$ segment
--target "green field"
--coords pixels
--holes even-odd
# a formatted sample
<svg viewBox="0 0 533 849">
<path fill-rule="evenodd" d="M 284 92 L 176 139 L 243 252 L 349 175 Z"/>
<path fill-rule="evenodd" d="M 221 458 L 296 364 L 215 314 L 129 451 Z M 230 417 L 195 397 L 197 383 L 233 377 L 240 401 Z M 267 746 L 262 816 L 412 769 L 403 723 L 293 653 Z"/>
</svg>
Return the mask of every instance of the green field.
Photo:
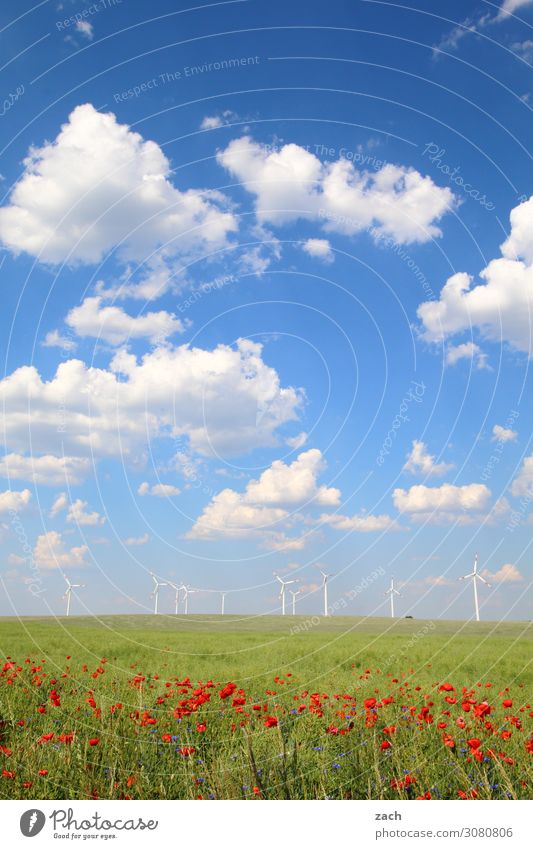
<svg viewBox="0 0 533 849">
<path fill-rule="evenodd" d="M 533 631 L 532 623 L 468 623 L 406 620 L 300 617 L 117 616 L 96 618 L 1 620 L 0 631 L 3 670 L 0 677 L 0 795 L 4 798 L 414 798 L 531 798 L 532 771 Z"/>
</svg>

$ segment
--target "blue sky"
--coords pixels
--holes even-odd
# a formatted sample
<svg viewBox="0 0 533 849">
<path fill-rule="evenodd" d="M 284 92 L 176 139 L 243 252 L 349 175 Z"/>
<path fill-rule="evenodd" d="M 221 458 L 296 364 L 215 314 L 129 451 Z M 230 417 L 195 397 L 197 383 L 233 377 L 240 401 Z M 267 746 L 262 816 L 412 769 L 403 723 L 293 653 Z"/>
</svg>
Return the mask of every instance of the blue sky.
<svg viewBox="0 0 533 849">
<path fill-rule="evenodd" d="M 458 582 L 479 551 L 480 569 L 492 586 L 480 588 L 483 617 L 530 618 L 533 472 L 530 363 L 533 278 L 533 179 L 528 142 L 530 135 L 533 1 L 421 3 L 411 7 L 371 0 L 323 4 L 240 2 L 187 5 L 113 0 L 24 3 L 0 14 L 3 63 L 1 249 L 4 455 L 0 464 L 1 614 L 56 614 L 64 610 L 64 577 L 86 585 L 72 604 L 78 613 L 149 612 L 150 573 L 200 589 L 189 602 L 196 613 L 218 610 L 217 590 L 228 590 L 227 612 L 277 612 L 280 604 L 274 572 L 297 581 L 299 612 L 321 610 L 320 567 L 329 573 L 332 612 L 375 615 L 387 612 L 384 592 L 392 574 L 402 593 L 396 612 L 421 617 L 467 618 L 472 615 L 471 588 Z M 173 591 L 161 590 L 160 608 L 173 611 Z"/>
</svg>

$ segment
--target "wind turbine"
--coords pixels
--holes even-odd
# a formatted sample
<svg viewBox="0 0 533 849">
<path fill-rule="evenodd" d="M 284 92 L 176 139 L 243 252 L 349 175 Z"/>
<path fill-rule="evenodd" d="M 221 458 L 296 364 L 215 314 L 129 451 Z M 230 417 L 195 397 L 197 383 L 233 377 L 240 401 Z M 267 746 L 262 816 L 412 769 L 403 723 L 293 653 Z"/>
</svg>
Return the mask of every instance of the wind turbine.
<svg viewBox="0 0 533 849">
<path fill-rule="evenodd" d="M 189 594 L 197 592 L 197 590 L 186 585 L 182 584 L 181 589 L 183 589 L 184 595 L 184 612 L 186 616 L 188 613 L 188 598 Z"/>
<path fill-rule="evenodd" d="M 279 575 L 275 574 L 276 579 L 281 583 L 281 589 L 279 597 L 281 599 L 282 607 L 282 615 L 285 615 L 285 590 L 286 586 L 296 582 L 293 580 L 286 580 L 282 579 Z"/>
<path fill-rule="evenodd" d="M 394 607 L 394 594 L 399 596 L 402 594 L 397 590 L 395 589 L 394 584 L 394 577 L 391 577 L 391 583 L 389 588 L 385 591 L 385 595 L 390 595 L 391 611 L 391 618 L 395 618 Z"/>
<path fill-rule="evenodd" d="M 320 573 L 323 578 L 323 585 L 322 583 L 324 594 L 324 616 L 327 617 L 328 615 L 328 591 L 327 584 L 328 578 L 332 577 L 330 574 L 326 573 L 321 569 L 319 569 Z"/>
<path fill-rule="evenodd" d="M 86 587 L 82 584 L 74 584 L 70 582 L 68 578 L 65 575 L 64 578 L 67 584 L 67 588 L 62 598 L 67 600 L 66 616 L 68 617 L 70 614 L 70 608 L 72 591 L 77 588 Z"/>
<path fill-rule="evenodd" d="M 179 611 L 180 593 L 182 589 L 182 585 L 177 585 L 169 581 L 168 584 L 175 592 L 175 615 L 177 615 Z"/>
<path fill-rule="evenodd" d="M 474 559 L 474 566 L 472 572 L 459 578 L 459 580 L 465 580 L 472 579 L 474 592 L 475 613 L 476 621 L 480 621 L 477 587 L 477 580 L 481 581 L 489 587 L 491 586 L 487 580 L 477 571 L 478 567 L 478 555 L 476 552 Z"/>
<path fill-rule="evenodd" d="M 150 596 L 155 599 L 154 606 L 154 614 L 158 614 L 158 599 L 159 591 L 160 587 L 168 586 L 167 582 L 162 582 L 156 577 L 154 573 L 150 572 L 150 574 L 154 583 L 154 589 Z"/>
<path fill-rule="evenodd" d="M 220 591 L 221 599 L 221 615 L 224 615 L 225 611 L 225 597 L 227 593 L 227 591 Z"/>
<path fill-rule="evenodd" d="M 300 590 L 290 590 L 290 592 L 292 596 L 292 615 L 296 615 L 296 597 L 300 592 Z"/>
</svg>

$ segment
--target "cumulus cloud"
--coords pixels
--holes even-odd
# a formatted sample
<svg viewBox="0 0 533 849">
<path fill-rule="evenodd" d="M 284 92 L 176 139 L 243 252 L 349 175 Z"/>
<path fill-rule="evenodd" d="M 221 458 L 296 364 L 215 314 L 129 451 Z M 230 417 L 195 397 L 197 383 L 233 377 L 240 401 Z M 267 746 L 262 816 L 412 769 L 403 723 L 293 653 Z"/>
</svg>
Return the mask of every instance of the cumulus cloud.
<svg viewBox="0 0 533 849">
<path fill-rule="evenodd" d="M 520 10 L 528 6 L 533 5 L 533 0 L 503 0 L 498 17 L 500 19 L 506 18 L 511 14 Z"/>
<path fill-rule="evenodd" d="M 20 512 L 24 510 L 28 507 L 32 496 L 30 490 L 25 489 L 21 491 L 8 490 L 0 493 L 0 513 L 3 513 L 11 511 Z"/>
<path fill-rule="evenodd" d="M 512 583 L 524 581 L 524 577 L 517 567 L 514 564 L 508 563 L 503 565 L 500 569 L 492 573 L 488 569 L 483 570 L 481 574 L 489 581 L 495 583 Z"/>
<path fill-rule="evenodd" d="M 470 360 L 478 370 L 489 369 L 487 353 L 484 353 L 478 345 L 472 342 L 467 342 L 454 346 L 448 346 L 446 352 L 446 364 L 452 366 L 464 359 Z"/>
<path fill-rule="evenodd" d="M 136 546 L 142 546 L 148 543 L 150 538 L 148 533 L 146 533 L 139 537 L 129 537 L 124 540 L 124 544 L 129 547 Z"/>
<path fill-rule="evenodd" d="M 435 476 L 439 476 L 449 471 L 454 467 L 453 464 L 441 463 L 437 463 L 435 457 L 428 452 L 426 444 L 418 440 L 413 440 L 411 451 L 402 470 L 415 474 L 420 474 L 428 477 Z"/>
<path fill-rule="evenodd" d="M 322 514 L 319 521 L 323 524 L 327 524 L 340 531 L 351 531 L 365 533 L 387 530 L 400 530 L 401 528 L 393 518 L 385 514 L 379 515 L 364 514 L 351 516 L 347 516 L 336 514 Z"/>
<path fill-rule="evenodd" d="M 174 334 L 183 332 L 184 326 L 182 322 L 172 314 L 166 311 L 150 312 L 136 316 L 129 315 L 121 308 L 116 306 L 104 305 L 102 296 L 86 297 L 81 305 L 72 309 L 66 317 L 66 323 L 77 336 L 98 338 L 112 345 L 120 345 L 132 339 L 146 338 L 156 345 Z"/>
<path fill-rule="evenodd" d="M 24 162 L 25 172 L 10 194 L 8 204 L 0 210 L 0 238 L 6 248 L 16 254 L 25 252 L 47 263 L 97 263 L 117 245 L 122 260 L 140 260 L 160 248 L 165 257 L 210 251 L 226 244 L 228 235 L 237 229 L 236 219 L 220 193 L 191 189 L 181 192 L 170 181 L 170 163 L 159 146 L 118 121 L 113 113 L 99 113 L 90 103 L 75 107 L 54 141 L 30 149 Z"/>
<path fill-rule="evenodd" d="M 66 493 L 60 493 L 56 498 L 53 504 L 49 515 L 52 519 L 65 509 L 67 522 L 81 526 L 87 526 L 102 525 L 107 520 L 96 511 L 90 512 L 88 509 L 88 503 L 80 499 L 76 499 L 73 503 L 69 503 Z"/>
<path fill-rule="evenodd" d="M 237 118 L 236 114 L 230 110 L 226 110 L 219 114 L 204 117 L 200 125 L 200 130 L 208 130 L 217 129 L 228 124 L 231 121 Z"/>
<path fill-rule="evenodd" d="M 334 260 L 334 255 L 329 241 L 325 239 L 311 238 L 302 243 L 302 250 L 310 256 L 316 258 L 317 258 L 326 263 L 332 263 Z"/>
<path fill-rule="evenodd" d="M 504 427 L 499 425 L 494 425 L 492 432 L 493 436 L 492 437 L 492 442 L 509 442 L 516 441 L 518 434 L 517 432 L 509 428 Z"/>
<path fill-rule="evenodd" d="M 35 565 L 42 569 L 48 570 L 69 568 L 86 566 L 85 556 L 88 551 L 88 546 L 84 545 L 76 547 L 72 547 L 70 550 L 66 549 L 62 537 L 60 533 L 56 531 L 50 531 L 38 536 L 33 554 Z"/>
<path fill-rule="evenodd" d="M 179 495 L 181 490 L 170 484 L 159 483 L 151 486 L 148 482 L 142 482 L 137 490 L 139 495 L 144 496 L 148 495 L 163 498 L 167 498 Z"/>
<path fill-rule="evenodd" d="M 285 440 L 287 445 L 295 450 L 297 450 L 302 447 L 306 443 L 308 438 L 308 434 L 302 431 L 294 437 L 289 437 Z"/>
<path fill-rule="evenodd" d="M 90 367 L 76 358 L 61 363 L 52 379 L 44 380 L 34 366 L 21 367 L 0 382 L 0 403 L 5 411 L 4 432 L 7 442 L 13 450 L 48 454 L 46 458 L 21 458 L 14 454 L 4 459 L 12 477 L 14 467 L 38 474 L 43 482 L 56 483 L 68 470 L 77 478 L 87 469 L 87 460 L 71 458 L 124 456 L 133 457 L 144 448 L 147 438 L 187 436 L 192 450 L 210 456 L 214 451 L 224 454 L 241 454 L 256 447 L 275 444 L 275 431 L 280 425 L 297 419 L 303 396 L 299 389 L 281 386 L 278 373 L 263 362 L 261 345 L 240 339 L 234 347 L 219 345 L 211 351 L 185 345 L 158 347 L 140 359 L 122 350 L 113 357 L 109 369 Z M 69 457 L 56 461 L 64 450 Z"/>
<path fill-rule="evenodd" d="M 286 537 L 281 526 L 290 516 L 287 508 L 311 503 L 323 506 L 334 506 L 339 503 L 341 495 L 340 490 L 317 484 L 317 478 L 325 469 L 325 462 L 319 449 L 311 449 L 300 454 L 294 462 L 288 465 L 277 459 L 257 480 L 251 480 L 243 493 L 227 488 L 218 493 L 206 507 L 187 535 L 190 538 L 208 539 L 226 537 L 242 537 L 264 535 L 269 547 L 291 547 L 296 550 L 304 546 L 300 541 Z"/>
<path fill-rule="evenodd" d="M 10 479 L 17 479 L 30 481 L 36 484 L 55 486 L 63 485 L 67 482 L 71 485 L 78 485 L 87 475 L 90 468 L 89 459 L 73 456 L 58 456 L 47 454 L 40 456 L 24 456 L 14 453 L 10 453 L 0 458 L 0 476 Z M 30 410 L 26 410 L 25 426 L 31 425 Z M 56 428 L 61 427 L 63 423 L 60 415 L 56 423 Z M 8 410 L 4 407 L 6 423 L 9 416 Z M 22 439 L 19 444 L 29 447 Z M 14 409 L 13 414 L 16 420 L 17 414 Z"/>
<path fill-rule="evenodd" d="M 533 216 L 533 197 L 511 210 L 511 231 L 508 238 L 501 246 L 502 256 L 490 262 L 480 274 L 483 283 L 474 286 L 472 276 L 460 271 L 448 279 L 441 292 L 439 300 L 429 301 L 420 305 L 417 312 L 422 324 L 422 336 L 429 342 L 439 342 L 454 335 L 476 327 L 482 336 L 491 341 L 507 342 L 512 349 L 532 355 L 533 256 L 533 230 L 531 223 Z"/>
<path fill-rule="evenodd" d="M 88 41 L 92 41 L 94 36 L 93 26 L 90 22 L 85 20 L 81 20 L 76 22 L 75 27 L 76 32 L 84 36 Z"/>
<path fill-rule="evenodd" d="M 533 493 L 533 454 L 524 459 L 519 473 L 511 485 L 511 494 L 517 497 L 524 496 L 531 496 Z"/>
<path fill-rule="evenodd" d="M 77 343 L 72 339 L 66 336 L 62 336 L 58 330 L 54 330 L 47 333 L 46 337 L 42 343 L 43 347 L 58 347 L 64 351 L 73 352 L 77 347 Z"/>
<path fill-rule="evenodd" d="M 483 484 L 474 483 L 461 486 L 449 484 L 444 484 L 439 487 L 430 487 L 423 485 L 416 485 L 407 490 L 398 488 L 393 491 L 393 500 L 396 507 L 401 513 L 409 514 L 412 519 L 421 522 L 470 524 L 473 520 L 483 517 L 483 511 L 488 514 L 491 491 Z"/>
<path fill-rule="evenodd" d="M 256 197 L 256 213 L 259 221 L 280 225 L 300 218 L 323 221 L 324 230 L 351 235 L 371 229 L 374 236 L 390 235 L 398 243 L 425 242 L 442 234 L 437 223 L 455 202 L 449 187 L 442 188 L 413 169 L 387 164 L 378 172 L 360 171 L 346 159 L 323 163 L 315 155 L 295 144 L 284 145 L 279 151 L 272 151 L 246 136 L 234 140 L 217 155 L 218 161 Z"/>
</svg>

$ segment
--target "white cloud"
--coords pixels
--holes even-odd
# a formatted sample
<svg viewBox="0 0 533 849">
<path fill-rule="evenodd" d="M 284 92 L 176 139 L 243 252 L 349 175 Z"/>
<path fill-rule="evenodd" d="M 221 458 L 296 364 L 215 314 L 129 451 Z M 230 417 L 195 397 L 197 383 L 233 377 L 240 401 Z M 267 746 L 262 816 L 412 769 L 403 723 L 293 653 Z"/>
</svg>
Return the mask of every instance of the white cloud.
<svg viewBox="0 0 533 849">
<path fill-rule="evenodd" d="M 75 25 L 75 30 L 80 34 L 84 36 L 87 40 L 92 41 L 94 36 L 93 29 L 93 25 L 89 21 L 84 20 L 80 21 L 77 21 Z"/>
<path fill-rule="evenodd" d="M 176 333 L 181 333 L 184 329 L 183 323 L 172 314 L 166 311 L 150 312 L 136 316 L 131 316 L 118 306 L 103 306 L 103 298 L 100 296 L 86 297 L 81 305 L 72 309 L 66 317 L 66 323 L 79 337 L 91 337 L 98 338 L 112 345 L 120 345 L 132 339 L 147 338 L 153 343 L 159 343 Z"/>
<path fill-rule="evenodd" d="M 325 239 L 311 238 L 302 243 L 302 250 L 310 256 L 321 260 L 326 263 L 332 263 L 335 257 L 329 241 Z"/>
<path fill-rule="evenodd" d="M 489 369 L 487 354 L 483 352 L 479 346 L 471 341 L 454 346 L 448 346 L 446 352 L 446 364 L 452 366 L 463 359 L 467 359 L 473 362 L 478 370 Z"/>
<path fill-rule="evenodd" d="M 309 151 L 295 144 L 288 144 L 273 153 L 247 136 L 233 141 L 217 155 L 219 163 L 243 183 L 244 187 L 256 197 L 256 213 L 259 221 L 280 225 L 300 218 L 323 221 L 324 229 L 349 235 L 372 229 L 373 236 L 390 235 L 399 243 L 425 242 L 442 234 L 436 224 L 455 202 L 449 187 L 441 188 L 415 170 L 387 164 L 378 173 L 359 171 L 346 159 L 323 163 Z"/>
<path fill-rule="evenodd" d="M 55 456 L 48 454 L 41 456 L 24 456 L 15 453 L 11 453 L 0 458 L 0 476 L 10 479 L 28 480 L 34 483 L 52 486 L 60 486 L 67 482 L 71 485 L 78 485 L 87 475 L 90 468 L 89 459 L 72 456 Z M 12 410 L 14 418 L 11 424 L 14 428 L 17 417 L 21 415 L 21 411 Z M 27 427 L 31 422 L 30 411 L 26 411 L 25 422 Z M 9 417 L 8 409 L 4 407 L 6 424 Z M 61 427 L 62 422 L 60 415 L 55 427 Z M 25 447 L 31 447 L 21 442 Z"/>
<path fill-rule="evenodd" d="M 518 434 L 517 432 L 509 428 L 504 427 L 499 425 L 494 425 L 492 432 L 493 435 L 492 440 L 494 442 L 509 442 L 516 441 Z"/>
<path fill-rule="evenodd" d="M 56 498 L 53 504 L 49 515 L 52 519 L 65 509 L 67 513 L 66 519 L 68 523 L 75 524 L 79 526 L 86 526 L 103 525 L 106 519 L 97 512 L 87 512 L 88 503 L 80 499 L 76 499 L 73 503 L 69 503 L 66 493 L 60 493 Z"/>
<path fill-rule="evenodd" d="M 124 544 L 127 546 L 142 546 L 148 543 L 150 539 L 149 535 L 150 534 L 146 533 L 139 537 L 129 537 L 124 540 Z"/>
<path fill-rule="evenodd" d="M 146 481 L 140 484 L 138 490 L 138 494 L 142 496 L 150 495 L 161 498 L 167 498 L 179 495 L 181 491 L 176 487 L 170 484 L 159 483 L 151 486 Z"/>
<path fill-rule="evenodd" d="M 533 258 L 533 231 L 531 224 L 533 213 L 533 197 L 511 211 L 511 232 L 508 239 L 501 245 L 502 257 L 491 261 L 479 275 L 485 283 L 472 286 L 472 277 L 460 271 L 449 278 L 442 290 L 438 301 L 429 301 L 421 305 L 417 312 L 423 326 L 423 337 L 430 342 L 439 342 L 448 337 L 477 327 L 482 336 L 489 340 L 506 342 L 514 349 L 531 355 L 532 350 Z"/>
<path fill-rule="evenodd" d="M 487 509 L 491 493 L 486 485 L 473 483 L 468 485 L 458 486 L 450 484 L 444 484 L 439 487 L 430 487 L 423 485 L 416 485 L 407 490 L 396 488 L 393 493 L 393 500 L 396 507 L 400 512 L 409 514 L 414 518 L 425 520 L 435 514 L 432 518 L 436 521 L 461 521 L 461 517 L 469 519 L 469 514 L 479 512 Z"/>
<path fill-rule="evenodd" d="M 529 39 L 522 42 L 516 42 L 511 45 L 511 49 L 527 62 L 531 63 L 533 60 L 533 40 Z"/>
<path fill-rule="evenodd" d="M 521 9 L 533 4 L 533 0 L 503 0 L 499 14 L 498 19 L 506 18 L 511 14 Z"/>
<path fill-rule="evenodd" d="M 509 583 L 520 582 L 524 580 L 524 576 L 514 564 L 508 563 L 502 566 L 499 570 L 493 573 L 486 569 L 481 572 L 482 576 L 486 578 L 488 581 L 496 583 Z"/>
<path fill-rule="evenodd" d="M 319 521 L 323 524 L 327 524 L 340 531 L 351 531 L 367 533 L 391 529 L 396 530 L 402 529 L 393 518 L 385 514 L 379 515 L 364 514 L 351 516 L 345 516 L 337 514 L 322 514 Z"/>
<path fill-rule="evenodd" d="M 60 455 L 63 451 L 72 456 L 59 460 L 52 456 L 28 459 L 10 455 L 6 467 L 15 478 L 14 469 L 35 473 L 46 483 L 62 483 L 67 471 L 78 479 L 87 469 L 86 455 L 133 457 L 144 448 L 147 438 L 187 436 L 192 450 L 205 454 L 242 454 L 256 447 L 275 444 L 275 430 L 284 423 L 296 420 L 303 395 L 299 389 L 281 387 L 278 373 L 263 362 L 261 345 L 240 339 L 234 347 L 219 345 L 211 351 L 185 345 L 160 347 L 148 353 L 140 360 L 122 350 L 114 356 L 109 369 L 90 367 L 76 358 L 61 363 L 52 379 L 44 380 L 33 365 L 21 367 L 0 382 L 0 403 L 5 411 L 4 436 L 12 450 Z"/>
<path fill-rule="evenodd" d="M 191 189 L 181 192 L 170 182 L 170 164 L 160 147 L 117 121 L 112 113 L 101 114 L 89 103 L 75 108 L 54 141 L 31 149 L 24 161 L 25 172 L 12 191 L 7 205 L 0 210 L 0 237 L 5 247 L 15 253 L 25 252 L 47 263 L 97 263 L 116 245 L 123 260 L 141 260 L 159 248 L 166 257 L 209 251 L 226 244 L 228 234 L 237 229 L 237 223 L 221 193 Z"/>
<path fill-rule="evenodd" d="M 79 525 L 87 526 L 102 525 L 105 523 L 106 519 L 97 512 L 87 512 L 88 503 L 80 499 L 76 499 L 69 507 L 67 513 L 67 522 Z"/>
<path fill-rule="evenodd" d="M 427 576 L 422 580 L 422 584 L 424 584 L 436 587 L 447 587 L 456 586 L 456 582 L 442 575 L 435 576 Z"/>
<path fill-rule="evenodd" d="M 74 351 L 78 344 L 72 339 L 61 335 L 57 329 L 52 331 L 48 332 L 43 342 L 43 347 L 58 347 L 65 351 Z"/>
<path fill-rule="evenodd" d="M 19 512 L 25 510 L 28 506 L 32 496 L 30 490 L 26 489 L 20 491 L 16 491 L 8 490 L 0 493 L 0 513 L 3 513 L 11 511 Z"/>
<path fill-rule="evenodd" d="M 221 114 L 210 116 L 205 116 L 200 125 L 200 130 L 206 130 L 217 129 L 226 125 L 238 117 L 232 110 L 224 110 Z"/>
<path fill-rule="evenodd" d="M 515 497 L 526 496 L 531 496 L 533 493 L 533 454 L 524 459 L 524 460 L 518 476 L 514 480 L 511 487 L 511 492 Z"/>
<path fill-rule="evenodd" d="M 421 474 L 428 477 L 433 476 L 438 476 L 444 474 L 452 469 L 455 465 L 444 463 L 437 463 L 434 456 L 430 455 L 424 442 L 417 440 L 413 440 L 412 445 L 412 449 L 402 470 L 415 474 Z"/>
<path fill-rule="evenodd" d="M 339 503 L 341 495 L 340 490 L 317 484 L 317 477 L 325 468 L 325 463 L 321 452 L 317 449 L 309 449 L 288 466 L 278 459 L 255 480 L 250 480 L 243 494 L 228 488 L 218 493 L 206 507 L 188 534 L 188 538 L 208 538 L 254 536 L 260 533 L 265 534 L 270 547 L 278 547 L 278 542 L 284 549 L 290 544 L 291 540 L 283 535 L 282 529 L 274 527 L 290 517 L 286 507 L 311 503 L 323 506 L 334 506 Z M 292 540 L 292 547 L 303 547 Z"/>
<path fill-rule="evenodd" d="M 38 536 L 33 554 L 35 565 L 40 568 L 47 570 L 86 566 L 85 556 L 88 551 L 88 546 L 84 545 L 78 547 L 74 547 L 69 550 L 65 549 L 61 534 L 56 531 L 50 531 Z"/>
<path fill-rule="evenodd" d="M 49 514 L 50 518 L 53 518 L 68 507 L 68 499 L 66 493 L 60 493 L 55 499 Z"/>
<path fill-rule="evenodd" d="M 303 431 L 294 437 L 290 437 L 286 439 L 286 444 L 295 450 L 297 450 L 303 446 L 307 442 L 308 434 Z"/>
</svg>

